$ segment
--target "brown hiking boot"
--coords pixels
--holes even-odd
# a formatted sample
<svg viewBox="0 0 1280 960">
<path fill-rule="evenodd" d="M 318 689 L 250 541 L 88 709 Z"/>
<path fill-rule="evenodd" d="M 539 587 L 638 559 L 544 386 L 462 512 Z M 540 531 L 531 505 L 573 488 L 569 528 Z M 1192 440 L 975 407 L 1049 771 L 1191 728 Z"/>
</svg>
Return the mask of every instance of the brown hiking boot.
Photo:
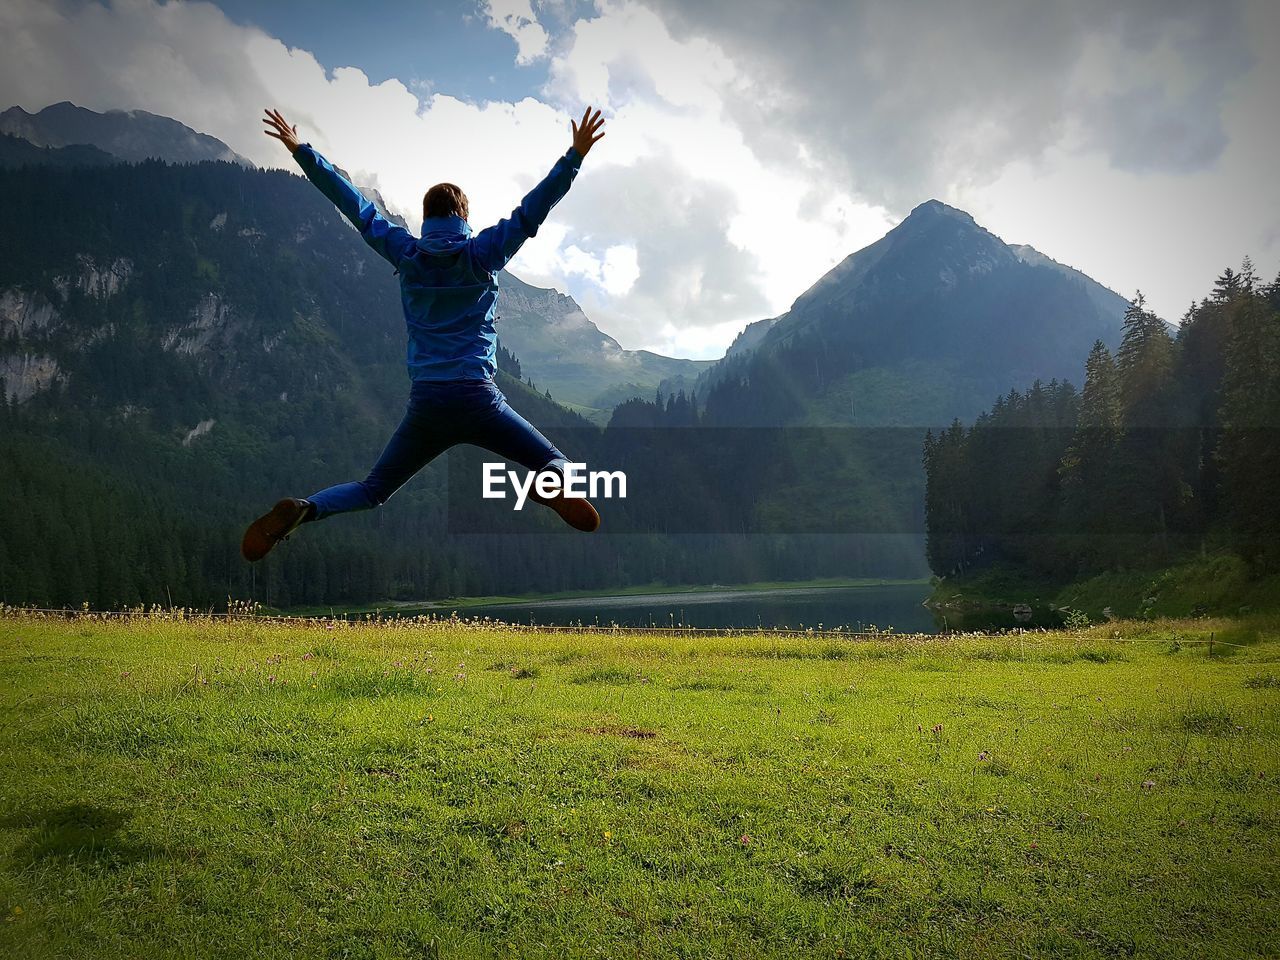
<svg viewBox="0 0 1280 960">
<path fill-rule="evenodd" d="M 593 532 L 600 526 L 601 520 L 599 514 L 588 499 L 581 497 L 567 497 L 561 492 L 550 498 L 541 497 L 532 487 L 528 495 L 529 499 L 548 507 L 556 512 L 564 522 L 578 530 L 585 532 Z"/>
<path fill-rule="evenodd" d="M 255 562 L 263 558 L 282 540 L 286 539 L 307 517 L 312 507 L 308 501 L 295 498 L 286 498 L 277 502 L 271 510 L 251 523 L 244 533 L 241 549 L 243 557 L 250 562 Z"/>
</svg>

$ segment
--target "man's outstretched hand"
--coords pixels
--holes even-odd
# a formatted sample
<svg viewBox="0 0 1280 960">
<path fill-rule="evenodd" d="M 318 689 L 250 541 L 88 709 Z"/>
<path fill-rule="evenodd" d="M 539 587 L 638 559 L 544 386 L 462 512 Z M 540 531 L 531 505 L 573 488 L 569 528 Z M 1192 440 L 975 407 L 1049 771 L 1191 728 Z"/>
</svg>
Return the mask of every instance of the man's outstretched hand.
<svg viewBox="0 0 1280 960">
<path fill-rule="evenodd" d="M 571 120 L 573 135 L 573 146 L 581 155 L 585 156 L 591 148 L 594 143 L 606 135 L 602 132 L 597 133 L 603 126 L 604 122 L 598 109 L 593 112 L 589 106 L 584 113 L 581 123 Z"/>
<path fill-rule="evenodd" d="M 266 115 L 264 122 L 268 129 L 264 130 L 265 134 L 279 140 L 288 148 L 291 153 L 295 152 L 300 144 L 296 125 L 290 125 L 278 110 L 269 109 L 264 111 Z"/>
</svg>

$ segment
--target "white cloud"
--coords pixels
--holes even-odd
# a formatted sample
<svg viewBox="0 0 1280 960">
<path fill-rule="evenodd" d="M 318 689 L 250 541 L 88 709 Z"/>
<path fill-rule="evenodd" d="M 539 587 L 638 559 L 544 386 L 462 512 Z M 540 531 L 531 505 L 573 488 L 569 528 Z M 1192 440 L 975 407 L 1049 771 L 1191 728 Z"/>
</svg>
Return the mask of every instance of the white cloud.
<svg viewBox="0 0 1280 960">
<path fill-rule="evenodd" d="M 236 25 L 210 3 L 134 0 L 68 5 L 6 0 L 0 7 L 0 86 L 6 100 L 33 110 L 66 98 L 93 109 L 140 108 L 177 118 L 262 164 L 290 166 L 278 143 L 260 134 L 260 108 L 278 105 L 324 151 L 416 223 L 425 186 L 448 179 L 467 190 L 477 228 L 505 215 L 568 146 L 569 122 L 590 101 L 605 107 L 607 136 L 593 151 L 570 194 L 511 266 L 522 277 L 572 293 L 596 323 L 628 346 L 707 355 L 721 349 L 746 322 L 778 314 L 832 264 L 881 235 L 909 207 L 931 195 L 968 207 L 989 228 L 1078 266 L 1124 292 L 1140 284 L 1165 315 L 1175 315 L 1220 267 L 1252 251 L 1265 272 L 1280 253 L 1271 98 L 1277 83 L 1277 7 L 1268 0 L 1232 0 L 1210 8 L 1189 0 L 1082 0 L 1081 5 L 889 2 L 793 6 L 769 0 L 603 1 L 586 17 L 562 3 L 494 0 L 483 7 L 488 24 L 513 36 L 517 62 L 546 64 L 546 87 L 516 102 L 470 101 L 442 75 L 411 89 L 395 79 L 375 84 L 356 67 L 323 64 L 255 28 Z"/>
<path fill-rule="evenodd" d="M 539 22 L 532 8 L 530 0 L 486 0 L 485 9 L 489 25 L 506 33 L 514 39 L 517 45 L 517 63 L 526 65 L 546 55 L 548 44 L 548 34 Z"/>
<path fill-rule="evenodd" d="M 617 244 L 608 248 L 601 269 L 601 286 L 612 296 L 623 296 L 632 289 L 640 273 L 637 249 L 634 245 Z"/>
<path fill-rule="evenodd" d="M 771 0 L 647 0 L 680 44 L 712 40 L 732 62 L 749 65 L 753 85 L 724 87 L 724 109 L 756 157 L 787 161 L 801 144 L 812 183 L 827 183 L 864 200 L 881 201 L 897 216 L 931 195 L 959 204 L 1007 239 L 1030 243 L 1127 292 L 1140 285 L 1163 314 L 1176 319 L 1191 298 L 1207 292 L 1201 281 L 1248 252 L 1267 251 L 1280 195 L 1270 168 L 1280 151 L 1280 128 L 1269 121 L 1280 80 L 1280 5 L 1273 0 L 1096 0 L 1023 2 L 898 0 L 775 2 Z"/>
<path fill-rule="evenodd" d="M 670 347 L 688 327 L 725 328 L 724 344 L 745 322 L 779 312 L 836 259 L 882 232 L 885 218 L 843 195 L 815 205 L 812 174 L 802 165 L 765 167 L 719 107 L 722 90 L 744 84 L 742 73 L 705 41 L 675 42 L 652 12 L 632 4 L 607 5 L 599 16 L 573 21 L 541 100 L 466 102 L 439 77 L 426 97 L 395 79 L 374 84 L 355 66 L 327 69 L 305 50 L 293 49 L 258 29 L 232 23 L 213 4 L 118 0 L 110 8 L 93 2 L 64 9 L 33 0 L 12 0 L 0 9 L 5 57 L 0 57 L 0 88 L 29 110 L 66 98 L 93 109 L 139 108 L 174 117 L 225 142 L 259 164 L 290 167 L 277 142 L 261 135 L 261 107 L 276 106 L 297 123 L 305 137 L 416 223 L 425 186 L 448 179 L 467 190 L 476 227 L 504 216 L 568 146 L 569 121 L 597 91 L 609 109 L 608 135 L 593 151 L 571 193 L 512 265 L 518 274 L 578 296 L 602 326 L 628 346 Z M 491 7 L 501 29 L 527 30 L 532 5 Z"/>
</svg>

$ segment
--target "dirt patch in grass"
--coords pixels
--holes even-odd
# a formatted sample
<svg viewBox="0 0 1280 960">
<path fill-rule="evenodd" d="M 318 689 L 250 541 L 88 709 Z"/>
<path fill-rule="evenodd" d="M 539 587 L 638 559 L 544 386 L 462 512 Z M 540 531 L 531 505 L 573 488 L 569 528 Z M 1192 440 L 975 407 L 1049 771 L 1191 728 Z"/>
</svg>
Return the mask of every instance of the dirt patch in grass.
<svg viewBox="0 0 1280 960">
<path fill-rule="evenodd" d="M 621 725 L 602 725 L 586 728 L 586 732 L 597 735 L 608 736 L 613 736 L 632 739 L 651 739 L 657 736 L 657 731 L 644 728 Z"/>
</svg>

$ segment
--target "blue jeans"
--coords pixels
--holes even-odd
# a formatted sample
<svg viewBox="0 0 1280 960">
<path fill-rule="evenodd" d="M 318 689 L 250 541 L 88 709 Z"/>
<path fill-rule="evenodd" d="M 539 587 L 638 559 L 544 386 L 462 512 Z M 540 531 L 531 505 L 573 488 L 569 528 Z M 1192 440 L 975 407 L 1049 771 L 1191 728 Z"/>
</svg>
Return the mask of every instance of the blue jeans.
<svg viewBox="0 0 1280 960">
<path fill-rule="evenodd" d="M 328 487 L 307 498 L 315 507 L 313 521 L 342 512 L 371 509 L 385 503 L 391 495 L 434 458 L 456 444 L 474 444 L 531 470 L 539 471 L 554 461 L 565 459 L 562 453 L 510 406 L 497 386 L 489 380 L 414 381 L 405 416 L 366 479 Z"/>
</svg>

